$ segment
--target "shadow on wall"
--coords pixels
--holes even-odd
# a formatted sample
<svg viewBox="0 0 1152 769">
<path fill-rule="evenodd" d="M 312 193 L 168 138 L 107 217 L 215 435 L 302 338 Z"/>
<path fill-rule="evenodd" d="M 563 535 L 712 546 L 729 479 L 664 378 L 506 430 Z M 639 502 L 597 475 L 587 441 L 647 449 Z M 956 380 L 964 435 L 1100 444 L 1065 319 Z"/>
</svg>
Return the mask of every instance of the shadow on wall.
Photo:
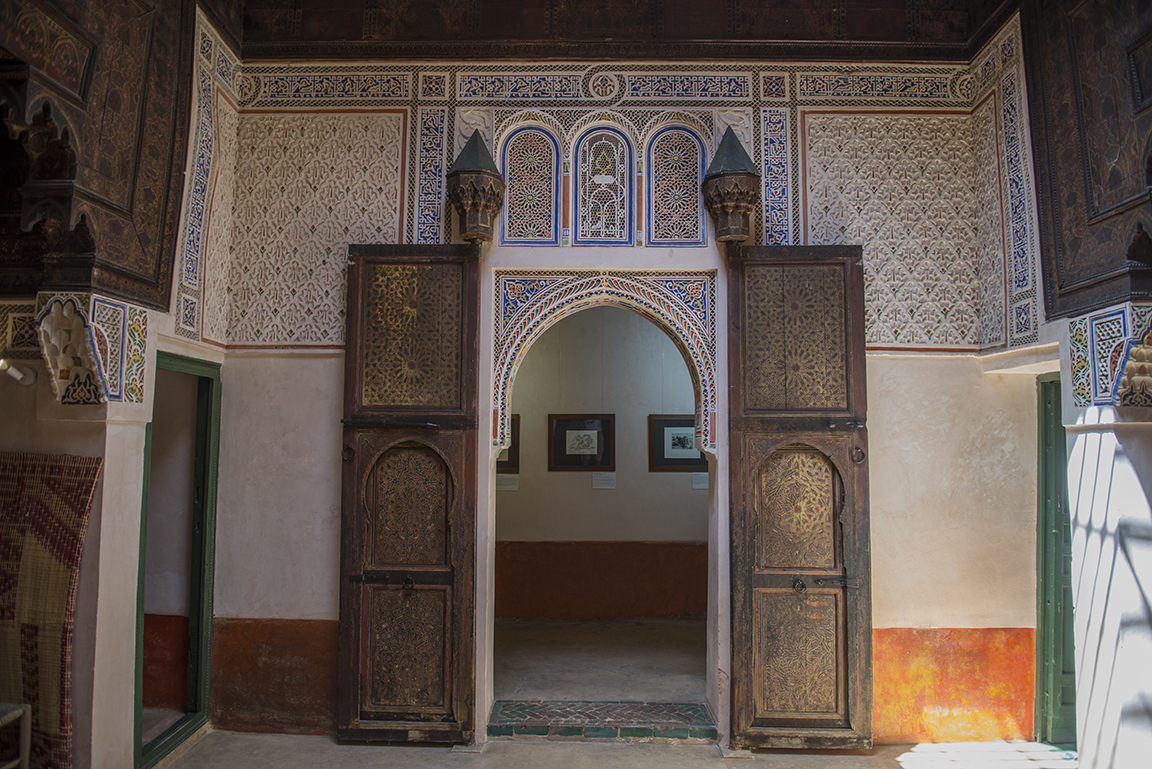
<svg viewBox="0 0 1152 769">
<path fill-rule="evenodd" d="M 1073 513 L 1073 575 L 1076 631 L 1078 724 L 1081 767 L 1089 768 L 1143 766 L 1152 750 L 1152 613 L 1149 591 L 1152 586 L 1152 522 L 1147 493 L 1152 476 L 1152 435 L 1141 425 L 1116 425 L 1113 432 L 1082 432 L 1075 436 L 1069 463 L 1070 502 Z"/>
</svg>

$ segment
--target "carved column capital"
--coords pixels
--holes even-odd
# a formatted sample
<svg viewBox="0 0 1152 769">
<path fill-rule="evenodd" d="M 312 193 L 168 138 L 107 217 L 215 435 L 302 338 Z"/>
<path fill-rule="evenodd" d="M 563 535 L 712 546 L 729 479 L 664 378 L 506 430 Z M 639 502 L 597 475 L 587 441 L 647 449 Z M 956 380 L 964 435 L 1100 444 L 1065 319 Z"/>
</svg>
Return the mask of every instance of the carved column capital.
<svg viewBox="0 0 1152 769">
<path fill-rule="evenodd" d="M 760 177 L 749 174 L 718 176 L 706 179 L 702 186 L 704 202 L 715 223 L 717 240 L 742 242 L 751 236 L 751 225 L 752 215 L 759 205 L 760 199 Z"/>
<path fill-rule="evenodd" d="M 447 198 L 459 215 L 460 223 L 460 237 L 468 241 L 491 241 L 493 237 L 494 223 L 502 205 L 505 183 L 500 175 L 484 171 L 460 172 L 447 178 Z"/>
<path fill-rule="evenodd" d="M 715 222 L 717 240 L 724 242 L 747 240 L 751 235 L 752 214 L 760 204 L 760 176 L 756 167 L 729 125 L 725 132 L 702 183 L 704 202 Z"/>
<path fill-rule="evenodd" d="M 503 201 L 505 182 L 494 162 L 478 130 L 475 130 L 447 173 L 447 198 L 459 214 L 461 238 L 468 241 L 491 241 L 493 237 L 494 223 Z"/>
</svg>

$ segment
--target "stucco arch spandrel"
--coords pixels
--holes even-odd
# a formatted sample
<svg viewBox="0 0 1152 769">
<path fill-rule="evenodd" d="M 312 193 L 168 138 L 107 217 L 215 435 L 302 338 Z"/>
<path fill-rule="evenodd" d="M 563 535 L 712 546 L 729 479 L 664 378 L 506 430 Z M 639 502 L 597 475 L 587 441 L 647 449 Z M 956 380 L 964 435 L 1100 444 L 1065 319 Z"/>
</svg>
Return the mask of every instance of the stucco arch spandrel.
<svg viewBox="0 0 1152 769">
<path fill-rule="evenodd" d="M 566 134 L 565 130 L 553 116 L 540 110 L 523 110 L 500 122 L 496 127 L 494 134 L 493 150 L 495 157 L 499 157 L 504 145 L 514 131 L 526 127 L 534 127 L 543 130 L 550 135 L 560 148 L 561 160 L 566 159 L 565 146 Z"/>
<path fill-rule="evenodd" d="M 646 156 L 652 141 L 663 129 L 672 127 L 686 129 L 696 137 L 704 149 L 705 158 L 706 162 L 711 160 L 714 148 L 708 138 L 711 134 L 709 127 L 697 116 L 685 111 L 671 110 L 656 116 L 645 125 L 642 138 L 641 151 Z"/>
<path fill-rule="evenodd" d="M 716 370 L 715 271 L 638 272 L 605 270 L 599 271 L 497 271 L 495 277 L 495 304 L 493 364 L 493 446 L 508 447 L 510 439 L 511 397 L 515 375 L 529 348 L 546 330 L 561 319 L 580 310 L 597 305 L 614 305 L 639 313 L 663 329 L 680 350 L 689 369 L 696 396 L 696 441 L 701 450 L 716 452 L 717 389 Z"/>
<path fill-rule="evenodd" d="M 637 152 L 641 146 L 641 136 L 635 125 L 625 116 L 617 112 L 606 110 L 592 111 L 580 118 L 567 133 L 566 142 L 569 148 L 569 157 L 573 157 L 577 144 L 585 134 L 601 127 L 608 127 L 615 128 L 623 134 L 631 146 L 633 153 Z"/>
</svg>

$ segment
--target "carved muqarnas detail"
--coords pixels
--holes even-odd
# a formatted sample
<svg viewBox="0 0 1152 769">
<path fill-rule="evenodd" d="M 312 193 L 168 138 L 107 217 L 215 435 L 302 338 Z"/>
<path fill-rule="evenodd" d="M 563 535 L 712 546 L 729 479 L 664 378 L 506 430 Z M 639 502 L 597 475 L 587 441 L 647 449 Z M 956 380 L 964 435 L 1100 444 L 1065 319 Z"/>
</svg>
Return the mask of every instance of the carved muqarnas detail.
<svg viewBox="0 0 1152 769">
<path fill-rule="evenodd" d="M 1124 372 L 1118 384 L 1115 401 L 1116 406 L 1152 407 L 1152 332 L 1144 337 L 1142 344 L 1133 346 L 1124 367 Z"/>
<path fill-rule="evenodd" d="M 96 360 L 90 345 L 87 322 L 74 297 L 62 301 L 54 299 L 48 312 L 41 311 L 39 322 L 42 351 L 56 398 L 62 403 L 68 405 L 95 405 L 104 401 L 98 378 Z"/>
</svg>

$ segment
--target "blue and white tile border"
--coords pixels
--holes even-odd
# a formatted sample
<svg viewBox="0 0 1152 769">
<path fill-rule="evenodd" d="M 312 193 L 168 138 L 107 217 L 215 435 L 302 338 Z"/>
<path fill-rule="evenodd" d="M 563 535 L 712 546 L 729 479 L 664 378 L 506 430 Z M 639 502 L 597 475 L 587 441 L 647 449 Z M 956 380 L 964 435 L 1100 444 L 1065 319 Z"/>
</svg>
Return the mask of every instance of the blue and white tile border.
<svg viewBox="0 0 1152 769">
<path fill-rule="evenodd" d="M 194 84 L 186 178 L 177 244 L 175 284 L 172 300 L 176 319 L 176 334 L 194 340 L 200 340 L 202 312 L 204 248 L 207 242 L 213 167 L 217 142 L 216 89 L 220 89 L 235 101 L 242 78 L 238 57 L 232 53 L 198 8 L 196 18 L 196 37 L 200 42 L 194 61 Z"/>
</svg>

